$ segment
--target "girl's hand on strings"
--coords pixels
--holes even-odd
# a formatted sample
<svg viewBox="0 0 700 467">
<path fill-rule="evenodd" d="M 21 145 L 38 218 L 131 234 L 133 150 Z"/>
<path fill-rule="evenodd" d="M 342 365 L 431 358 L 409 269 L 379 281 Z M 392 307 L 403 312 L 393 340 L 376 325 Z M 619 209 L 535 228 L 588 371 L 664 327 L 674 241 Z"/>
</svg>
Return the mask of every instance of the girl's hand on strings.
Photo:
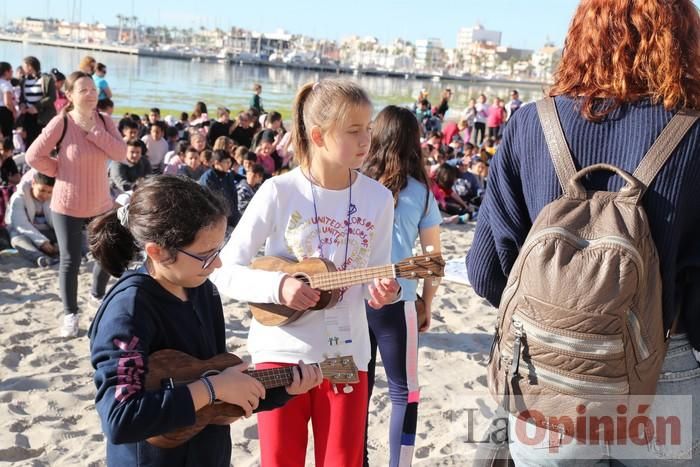
<svg viewBox="0 0 700 467">
<path fill-rule="evenodd" d="M 265 397 L 265 389 L 261 382 L 243 372 L 248 368 L 248 363 L 242 363 L 236 366 L 227 368 L 220 373 L 209 378 L 214 386 L 217 398 L 219 400 L 239 406 L 245 411 L 245 417 L 249 417 L 259 404 L 259 400 Z"/>
<path fill-rule="evenodd" d="M 400 291 L 400 287 L 397 281 L 394 279 L 383 278 L 385 279 L 374 279 L 374 285 L 370 284 L 368 287 L 371 298 L 368 303 L 372 308 L 377 309 L 394 302 L 398 299 L 398 295 Z"/>
<path fill-rule="evenodd" d="M 287 393 L 291 395 L 295 395 L 304 393 L 317 386 L 322 382 L 322 374 L 320 368 L 316 365 L 306 365 L 300 359 L 298 367 L 292 367 L 293 381 L 290 385 L 286 387 Z"/>
<path fill-rule="evenodd" d="M 302 311 L 311 308 L 316 305 L 320 297 L 320 292 L 310 287 L 306 284 L 298 280 L 291 276 L 285 276 L 282 280 L 280 287 L 280 300 L 282 304 L 296 311 Z"/>
</svg>

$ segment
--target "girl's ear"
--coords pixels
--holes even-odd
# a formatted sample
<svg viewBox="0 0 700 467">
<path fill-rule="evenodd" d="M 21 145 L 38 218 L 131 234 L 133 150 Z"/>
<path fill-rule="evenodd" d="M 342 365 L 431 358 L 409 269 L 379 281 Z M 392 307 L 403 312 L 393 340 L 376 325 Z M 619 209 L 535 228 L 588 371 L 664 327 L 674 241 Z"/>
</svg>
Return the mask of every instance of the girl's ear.
<svg viewBox="0 0 700 467">
<path fill-rule="evenodd" d="M 163 262 L 169 259 L 170 257 L 167 251 L 160 246 L 153 242 L 146 242 L 144 249 L 148 257 L 152 259 L 155 262 Z"/>
<path fill-rule="evenodd" d="M 325 146 L 324 137 L 320 127 L 314 125 L 310 132 L 310 140 L 316 147 L 321 148 Z"/>
</svg>

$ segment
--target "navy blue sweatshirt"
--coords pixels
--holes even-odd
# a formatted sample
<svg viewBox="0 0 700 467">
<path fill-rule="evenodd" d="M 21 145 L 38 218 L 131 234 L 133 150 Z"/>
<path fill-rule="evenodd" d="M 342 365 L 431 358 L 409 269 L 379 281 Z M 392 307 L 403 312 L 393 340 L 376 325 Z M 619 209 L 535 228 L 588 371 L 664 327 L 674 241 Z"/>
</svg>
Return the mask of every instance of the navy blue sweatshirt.
<svg viewBox="0 0 700 467">
<path fill-rule="evenodd" d="M 195 414 L 193 402 L 187 386 L 178 386 L 173 389 L 150 391 L 144 389 L 145 376 L 148 372 L 148 355 L 162 349 L 175 349 L 200 359 L 207 359 L 226 351 L 225 338 L 225 325 L 220 297 L 214 285 L 208 280 L 199 287 L 187 290 L 189 300 L 184 302 L 164 289 L 142 267 L 139 271 L 126 273 L 108 293 L 98 311 L 89 331 L 92 364 L 95 369 L 96 405 L 107 441 L 107 465 L 112 466 L 193 466 L 229 466 L 231 458 L 230 426 L 209 425 L 186 443 L 171 449 L 161 449 L 146 443 L 146 438 L 194 424 Z M 284 388 L 268 390 L 257 411 L 281 407 L 290 397 Z"/>
<path fill-rule="evenodd" d="M 476 292 L 497 307 L 509 273 L 534 220 L 544 206 L 562 194 L 547 147 L 535 105 L 525 105 L 509 120 L 502 142 L 491 164 L 485 199 L 480 211 L 473 244 L 467 258 L 467 268 L 470 281 Z M 643 199 L 651 230 L 659 254 L 663 291 L 663 313 L 665 326 L 669 328 L 677 309 L 681 312 L 681 323 L 696 349 L 700 349 L 700 178 L 700 125 L 696 124 L 689 132 L 651 185 Z M 577 169 L 601 162 L 607 162 L 632 173 L 673 114 L 647 100 L 622 106 L 600 123 L 589 122 L 580 115 L 575 99 L 561 96 L 556 98 L 558 113 Z M 590 190 L 618 191 L 623 185 L 622 179 L 600 170 L 587 178 L 584 184 Z"/>
</svg>

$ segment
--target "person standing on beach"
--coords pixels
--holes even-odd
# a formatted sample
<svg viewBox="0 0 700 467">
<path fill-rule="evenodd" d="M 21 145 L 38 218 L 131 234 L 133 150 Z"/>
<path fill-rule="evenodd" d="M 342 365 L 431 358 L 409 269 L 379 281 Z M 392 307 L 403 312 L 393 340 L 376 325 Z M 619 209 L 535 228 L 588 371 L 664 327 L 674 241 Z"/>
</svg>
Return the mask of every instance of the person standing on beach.
<svg viewBox="0 0 700 467">
<path fill-rule="evenodd" d="M 442 121 L 445 117 L 449 108 L 449 102 L 452 96 L 452 92 L 450 88 L 446 88 L 442 93 L 440 104 L 438 105 L 437 110 L 435 116 L 439 118 Z"/>
<path fill-rule="evenodd" d="M 549 89 L 577 170 L 598 163 L 608 163 L 632 174 L 668 122 L 683 108 L 695 114 L 700 108 L 700 16 L 692 0 L 645 0 L 583 0 L 572 19 L 553 86 Z M 700 458 L 700 366 L 693 352 L 700 349 L 700 212 L 696 203 L 700 196 L 700 124 L 694 124 L 659 171 L 641 201 L 658 255 L 662 287 L 662 316 L 665 329 L 650 329 L 649 323 L 641 323 L 641 328 L 666 337 L 667 350 L 656 389 L 656 395 L 693 396 L 682 410 L 690 415 L 693 427 L 686 459 L 667 459 L 671 466 L 694 466 Z M 467 259 L 467 269 L 474 291 L 498 307 L 509 275 L 534 220 L 545 206 L 563 194 L 551 157 L 535 104 L 520 107 L 507 124 L 503 140 L 489 168 L 489 182 L 479 216 L 474 241 Z M 517 465 L 568 466 L 580 455 L 579 444 L 563 440 L 559 435 L 528 423 L 529 437 L 555 443 L 557 458 L 546 447 L 510 440 L 510 452 Z M 588 461 L 580 460 L 574 465 L 624 465 L 628 467 L 657 465 L 656 452 L 663 456 L 669 444 L 643 436 L 645 459 L 619 459 L 614 445 L 602 445 L 599 458 L 590 459 L 591 445 L 585 446 Z M 622 179 L 597 170 L 584 180 L 586 190 L 617 192 L 623 185 Z M 646 360 L 636 366 L 643 373 Z M 611 290 L 617 290 L 617 284 L 610 284 Z"/>
<path fill-rule="evenodd" d="M 258 115 L 263 115 L 261 114 L 265 113 L 263 106 L 261 96 L 262 88 L 261 84 L 257 83 L 256 82 L 253 86 L 253 90 L 254 94 L 251 98 L 249 108 L 254 109 Z"/>
<path fill-rule="evenodd" d="M 478 102 L 474 106 L 476 112 L 474 120 L 474 128 L 472 132 L 472 143 L 476 146 L 480 146 L 486 136 L 486 125 L 489 114 L 489 106 L 485 95 L 481 94 L 478 98 Z"/>
<path fill-rule="evenodd" d="M 51 75 L 41 73 L 41 66 L 37 57 L 29 56 L 23 60 L 22 67 L 25 74 L 20 83 L 21 96 L 20 101 L 20 121 L 16 123 L 22 126 L 27 134 L 26 143 L 27 147 L 36 139 L 41 131 L 57 113 L 54 104 L 56 97 L 55 81 Z"/>
<path fill-rule="evenodd" d="M 63 88 L 66 78 L 64 74 L 54 67 L 51 71 L 51 75 L 54 77 L 56 90 L 56 99 L 54 103 L 54 108 L 55 106 L 57 112 L 60 112 L 65 107 L 69 104 L 64 92 Z"/>
<path fill-rule="evenodd" d="M 211 191 L 184 177 L 157 176 L 141 182 L 127 204 L 95 219 L 90 226 L 90 248 L 95 257 L 110 273 L 122 277 L 109 293 L 96 315 L 89 332 L 91 360 L 96 390 L 95 407 L 101 419 L 106 443 L 106 462 L 108 466 L 197 467 L 230 466 L 232 445 L 229 424 L 220 420 L 207 425 L 186 442 L 170 449 L 157 447 L 147 442 L 148 438 L 193 425 L 199 410 L 220 401 L 240 406 L 248 417 L 255 411 L 270 410 L 284 405 L 293 395 L 303 393 L 322 382 L 319 368 L 298 363 L 293 372 L 293 382 L 286 387 L 265 390 L 261 382 L 243 372 L 247 367 L 246 363 L 170 388 L 145 389 L 145 380 L 151 370 L 148 359 L 152 353 L 165 349 L 176 350 L 205 361 L 226 351 L 225 321 L 220 295 L 208 277 L 221 263 L 219 253 L 225 241 L 226 211 L 225 203 Z M 146 261 L 135 271 L 125 271 L 128 265 L 141 251 L 146 253 Z"/>
<path fill-rule="evenodd" d="M 78 288 L 78 274 L 84 246 L 83 228 L 94 217 L 110 209 L 113 203 L 110 194 L 107 164 L 109 160 L 124 162 L 127 157 L 127 148 L 111 119 L 100 116 L 96 111 L 97 91 L 90 75 L 79 71 L 71 74 L 66 81 L 66 96 L 71 103 L 62 113 L 52 119 L 42 133 L 27 150 L 26 162 L 40 172 L 56 179 L 51 202 L 52 217 L 60 253 L 59 287 L 64 309 L 64 316 L 60 334 L 64 337 L 77 337 L 79 327 L 77 294 Z M 91 295 L 94 300 L 100 300 L 104 295 L 109 276 L 95 263 Z M 51 154 L 55 149 L 59 149 L 56 155 Z M 63 139 L 57 148 L 61 134 Z"/>
<path fill-rule="evenodd" d="M 506 121 L 510 120 L 513 114 L 522 106 L 522 102 L 519 97 L 519 94 L 517 90 L 511 90 L 511 100 L 507 103 L 506 108 L 507 115 Z"/>
<path fill-rule="evenodd" d="M 106 79 L 105 78 L 107 71 L 106 65 L 102 63 L 97 63 L 93 77 L 96 86 L 98 91 L 98 102 L 113 98 L 112 97 L 112 92 Z"/>
<path fill-rule="evenodd" d="M 362 167 L 362 173 L 378 181 L 392 192 L 394 199 L 394 224 L 392 236 L 391 261 L 396 263 L 412 255 L 412 249 L 418 237 L 424 251 L 431 245 L 434 253 L 440 253 L 440 237 L 439 226 L 442 220 L 436 201 L 429 188 L 429 181 L 425 172 L 420 144 L 420 127 L 411 110 L 389 105 L 376 116 L 372 129 L 372 141 L 369 153 Z M 389 384 L 389 394 L 392 404 L 389 432 L 390 457 L 388 465 L 394 467 L 411 465 L 415 440 L 419 399 L 418 370 L 418 333 L 429 330 L 432 303 L 439 281 L 424 280 L 422 294 L 427 321 L 419 328 L 416 311 L 417 281 L 398 279 L 403 291 L 401 300 L 377 310 L 367 305 L 366 312 L 370 335 L 371 357 L 368 367 L 368 402 L 374 387 L 377 347 L 380 353 Z M 365 439 L 364 466 L 369 465 Z"/>
<path fill-rule="evenodd" d="M 2 133 L 2 139 L 12 137 L 12 133 L 16 116 L 14 90 L 11 81 L 13 72 L 11 64 L 7 62 L 0 62 L 0 133 Z"/>
<path fill-rule="evenodd" d="M 222 294 L 242 301 L 280 304 L 301 312 L 313 307 L 320 298 L 319 292 L 290 275 L 279 272 L 252 269 L 248 266 L 264 243 L 265 254 L 298 260 L 314 257 L 332 261 L 340 271 L 383 265 L 390 263 L 393 202 L 390 191 L 374 180 L 357 172 L 369 149 L 372 108 L 370 99 L 360 86 L 349 80 L 324 79 L 301 87 L 295 98 L 293 124 L 295 155 L 300 167 L 265 181 L 252 199 L 222 253 L 223 266 L 211 276 Z M 367 286 L 355 286 L 345 289 L 337 305 L 328 309 L 306 313 L 293 323 L 281 327 L 265 326 L 253 318 L 248 339 L 249 350 L 257 369 L 284 367 L 302 360 L 307 362 L 322 361 L 325 355 L 351 355 L 359 370 L 359 383 L 337 388 L 327 381 L 277 410 L 260 414 L 258 418 L 262 467 L 299 467 L 305 464 L 310 419 L 314 436 L 315 463 L 317 467 L 358 466 L 362 464 L 367 401 L 367 365 L 371 357 L 364 298 L 376 309 L 400 299 L 400 287 L 394 279 L 382 278 Z"/>
</svg>

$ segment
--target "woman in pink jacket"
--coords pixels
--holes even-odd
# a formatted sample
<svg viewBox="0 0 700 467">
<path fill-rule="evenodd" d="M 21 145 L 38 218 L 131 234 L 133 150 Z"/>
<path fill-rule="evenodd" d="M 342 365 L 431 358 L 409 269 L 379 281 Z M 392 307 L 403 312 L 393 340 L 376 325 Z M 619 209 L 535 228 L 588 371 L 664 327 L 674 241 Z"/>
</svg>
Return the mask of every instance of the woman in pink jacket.
<svg viewBox="0 0 700 467">
<path fill-rule="evenodd" d="M 124 163 L 127 153 L 126 146 L 111 119 L 96 113 L 97 92 L 91 75 L 78 71 L 71 74 L 65 82 L 65 93 L 70 103 L 61 113 L 52 119 L 28 150 L 26 156 L 27 163 L 40 172 L 56 178 L 51 204 L 52 216 L 60 253 L 59 286 L 65 314 L 60 334 L 64 337 L 75 337 L 78 333 L 78 311 L 77 298 L 78 274 L 82 256 L 85 226 L 92 218 L 109 210 L 114 205 L 110 196 L 107 167 L 109 159 Z M 92 296 L 99 299 L 103 296 L 109 276 L 96 264 L 93 270 Z"/>
</svg>

